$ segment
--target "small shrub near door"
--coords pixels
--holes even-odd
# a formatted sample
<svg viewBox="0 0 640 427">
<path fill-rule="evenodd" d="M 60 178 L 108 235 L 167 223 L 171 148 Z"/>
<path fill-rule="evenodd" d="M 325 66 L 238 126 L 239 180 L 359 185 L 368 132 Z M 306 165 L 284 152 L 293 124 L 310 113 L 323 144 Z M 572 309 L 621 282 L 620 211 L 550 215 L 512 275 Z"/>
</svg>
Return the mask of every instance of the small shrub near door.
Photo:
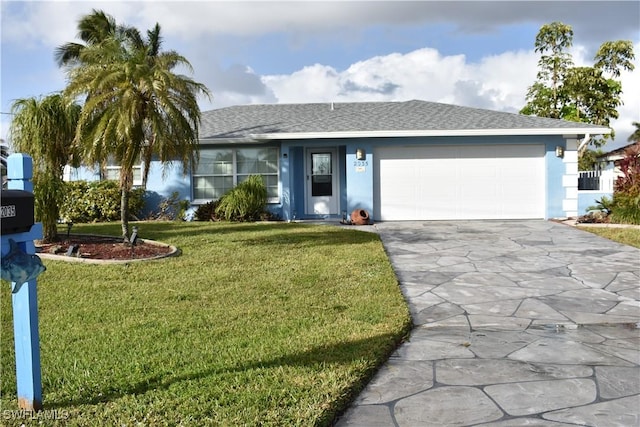
<svg viewBox="0 0 640 427">
<path fill-rule="evenodd" d="M 264 216 L 267 200 L 267 191 L 266 186 L 261 176 L 257 175 L 252 175 L 222 196 L 215 210 L 216 215 L 228 221 L 254 221 L 259 220 Z"/>
</svg>

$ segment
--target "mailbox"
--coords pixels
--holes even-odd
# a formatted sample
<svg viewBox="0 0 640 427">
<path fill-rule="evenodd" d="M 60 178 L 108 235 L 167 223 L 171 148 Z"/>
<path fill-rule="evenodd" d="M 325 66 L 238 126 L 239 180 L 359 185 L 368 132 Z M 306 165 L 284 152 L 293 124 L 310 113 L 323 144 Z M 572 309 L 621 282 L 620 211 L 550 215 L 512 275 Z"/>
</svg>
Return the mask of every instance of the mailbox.
<svg viewBox="0 0 640 427">
<path fill-rule="evenodd" d="M 34 198 L 33 194 L 27 191 L 19 190 L 1 190 L 1 231 L 2 235 L 9 234 L 13 234 L 23 232 L 28 232 L 34 224 Z"/>
</svg>

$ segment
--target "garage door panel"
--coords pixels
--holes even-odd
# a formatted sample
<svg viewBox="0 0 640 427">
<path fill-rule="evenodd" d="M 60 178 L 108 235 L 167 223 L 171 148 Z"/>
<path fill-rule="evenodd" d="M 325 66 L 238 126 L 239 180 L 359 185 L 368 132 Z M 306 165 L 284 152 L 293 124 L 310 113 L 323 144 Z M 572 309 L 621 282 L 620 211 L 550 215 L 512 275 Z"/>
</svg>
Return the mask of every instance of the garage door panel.
<svg viewBox="0 0 640 427">
<path fill-rule="evenodd" d="M 376 193 L 374 199 L 377 220 L 429 220 L 452 219 L 499 219 L 544 218 L 544 147 L 540 145 L 516 145 L 510 146 L 472 145 L 466 146 L 440 146 L 390 147 L 378 148 L 374 154 L 376 163 L 374 188 Z"/>
</svg>

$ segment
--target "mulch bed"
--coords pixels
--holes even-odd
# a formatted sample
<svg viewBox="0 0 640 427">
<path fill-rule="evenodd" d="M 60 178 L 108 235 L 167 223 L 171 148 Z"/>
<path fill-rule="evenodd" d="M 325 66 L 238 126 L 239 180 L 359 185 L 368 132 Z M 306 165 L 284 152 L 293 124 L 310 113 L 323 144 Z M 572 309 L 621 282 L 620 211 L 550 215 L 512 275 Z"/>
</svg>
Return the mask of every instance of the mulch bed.
<svg viewBox="0 0 640 427">
<path fill-rule="evenodd" d="M 72 235 L 68 239 L 64 235 L 59 242 L 47 243 L 36 243 L 37 252 L 66 256 L 70 246 L 74 246 L 72 257 L 92 259 L 115 260 L 143 259 L 150 258 L 171 253 L 172 249 L 170 246 L 149 243 L 139 238 L 133 247 L 129 244 L 124 244 L 122 238 L 117 238 L 108 236 L 86 235 Z"/>
</svg>

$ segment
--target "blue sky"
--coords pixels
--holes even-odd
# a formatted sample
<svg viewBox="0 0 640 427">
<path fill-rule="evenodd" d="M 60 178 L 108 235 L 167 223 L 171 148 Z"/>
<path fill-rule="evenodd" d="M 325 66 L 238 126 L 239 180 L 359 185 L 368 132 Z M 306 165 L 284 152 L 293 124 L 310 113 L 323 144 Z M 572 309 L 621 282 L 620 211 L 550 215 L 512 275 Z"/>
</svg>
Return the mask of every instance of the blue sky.
<svg viewBox="0 0 640 427">
<path fill-rule="evenodd" d="M 65 73 L 54 64 L 53 54 L 55 47 L 75 39 L 77 20 L 94 9 L 101 9 L 115 17 L 117 21 L 146 30 L 158 22 L 162 27 L 165 48 L 179 50 L 194 66 L 193 78 L 207 85 L 214 95 L 212 101 L 202 99 L 200 105 L 205 110 L 237 104 L 262 103 L 425 100 L 514 112 L 524 105 L 527 88 L 535 79 L 538 58 L 533 49 L 534 37 L 542 24 L 559 21 L 572 25 L 574 32 L 573 56 L 577 65 L 591 65 L 594 52 L 603 41 L 622 39 L 634 41 L 636 55 L 640 56 L 640 3 L 636 1 L 411 1 L 293 1 L 285 2 L 263 1 L 9 1 L 1 0 L 1 94 L 0 137 L 6 140 L 12 101 L 19 98 L 45 95 L 65 88 Z M 605 148 L 623 146 L 632 129 L 631 122 L 640 120 L 640 64 L 636 58 L 636 72 L 622 75 L 625 105 L 619 109 L 621 118 L 613 122 L 617 139 Z"/>
</svg>

